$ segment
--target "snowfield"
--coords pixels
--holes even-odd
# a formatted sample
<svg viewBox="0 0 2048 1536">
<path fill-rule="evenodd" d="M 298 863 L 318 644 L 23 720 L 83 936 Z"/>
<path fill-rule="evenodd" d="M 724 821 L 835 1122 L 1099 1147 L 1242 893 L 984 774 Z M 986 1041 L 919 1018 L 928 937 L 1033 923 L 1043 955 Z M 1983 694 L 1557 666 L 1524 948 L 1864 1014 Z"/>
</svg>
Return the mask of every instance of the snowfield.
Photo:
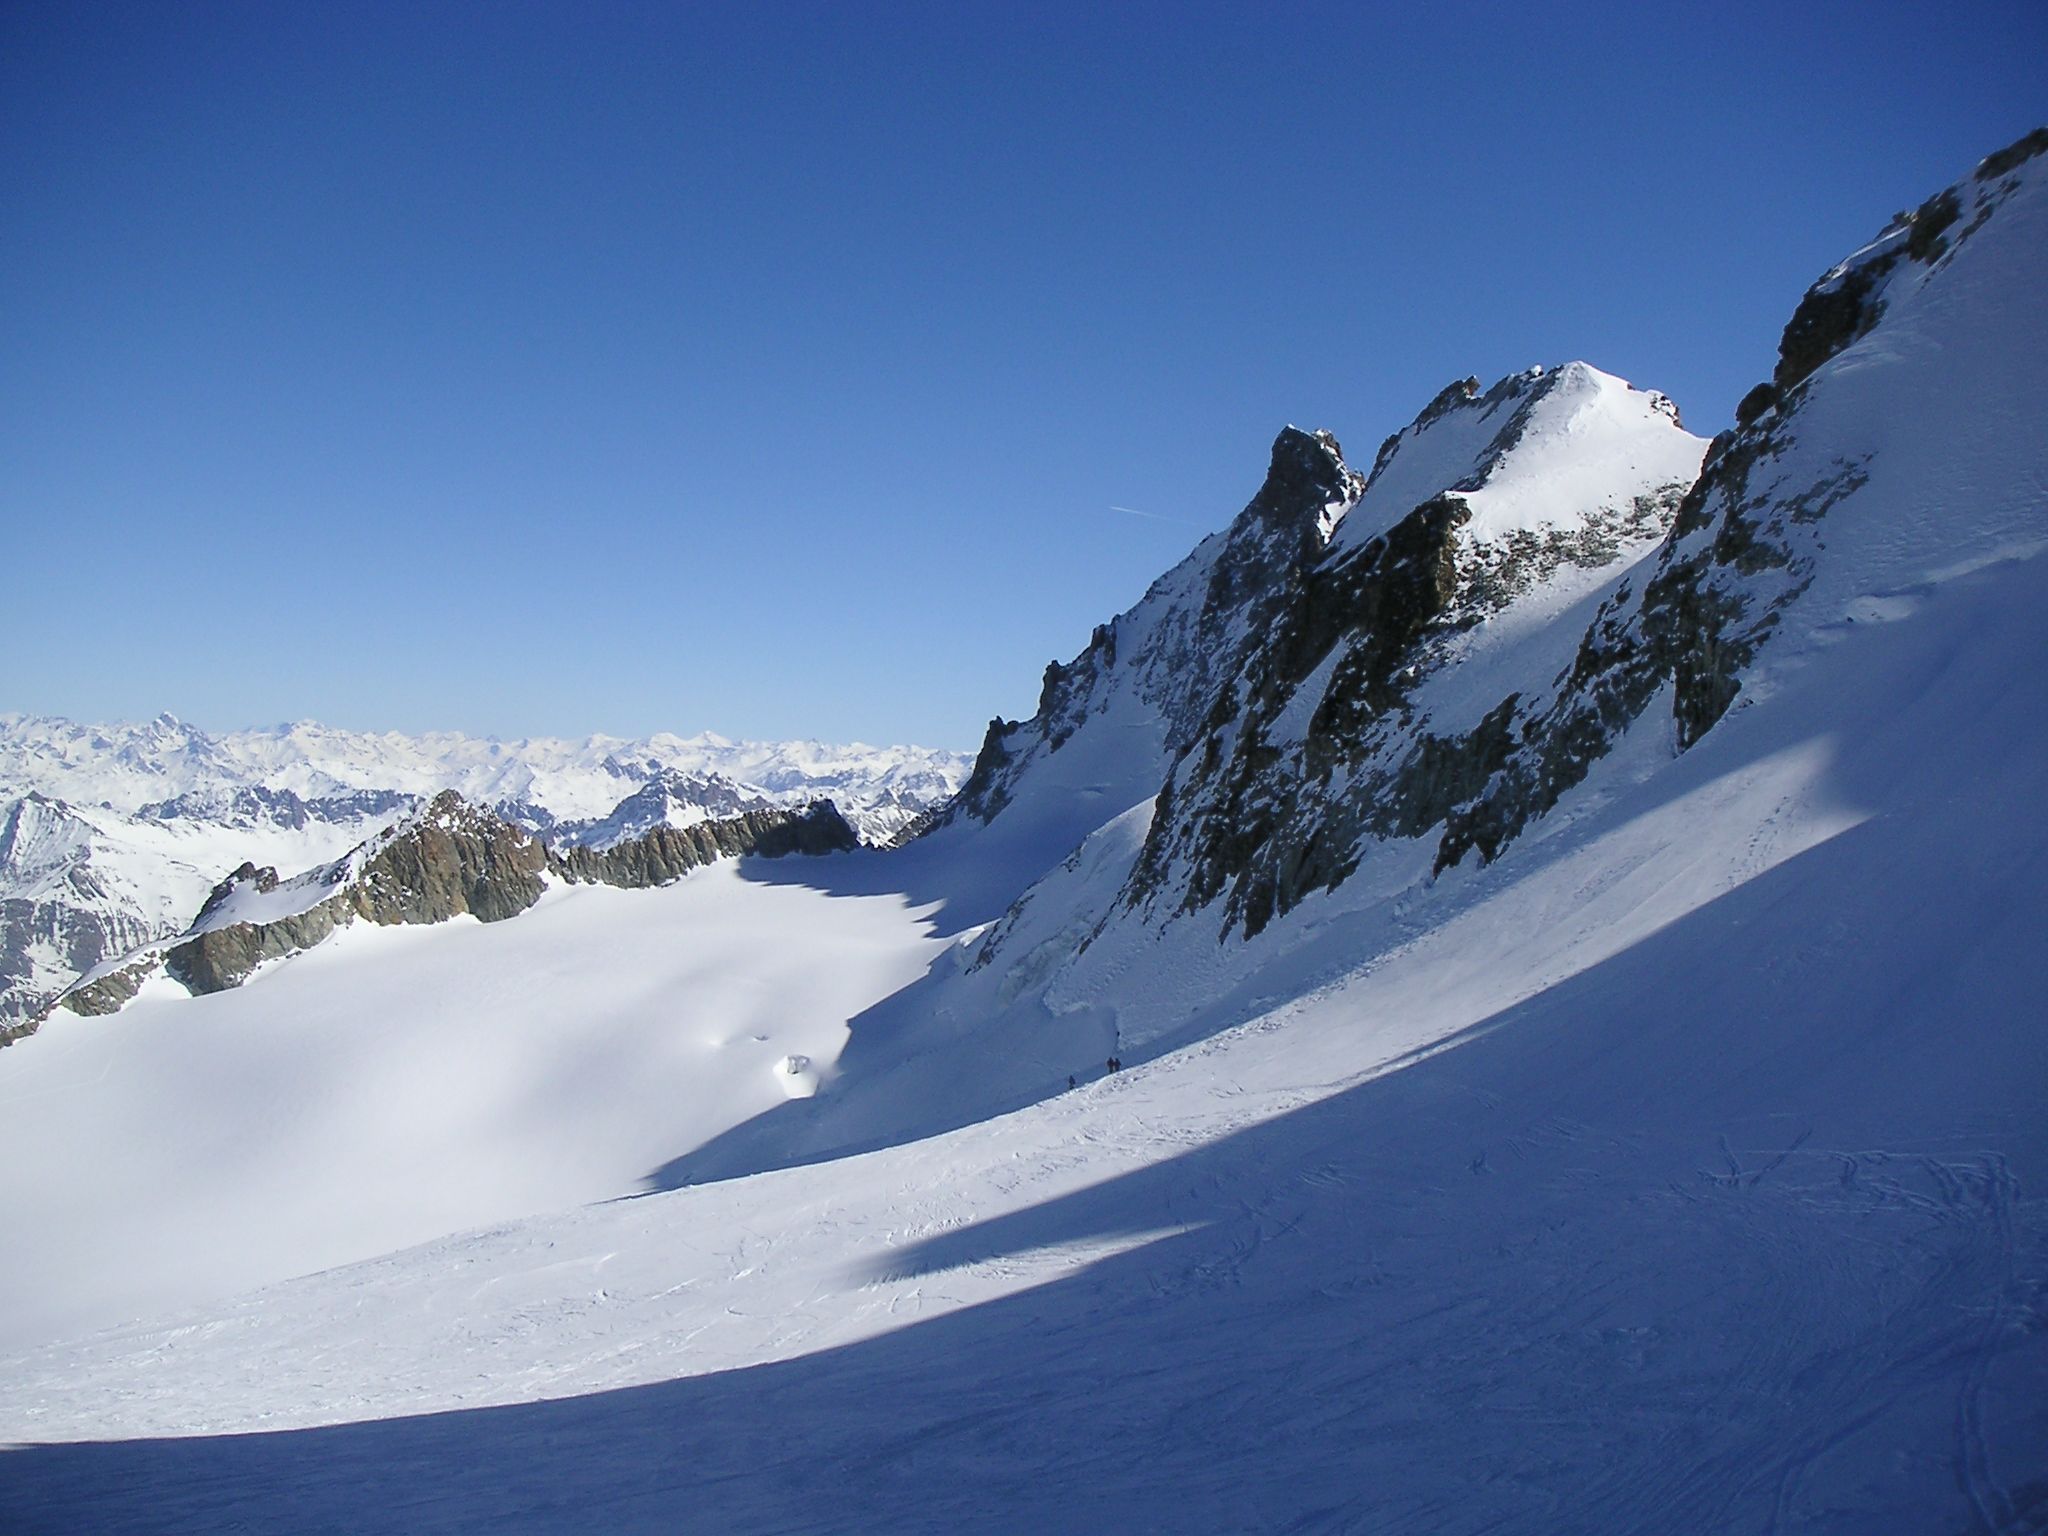
<svg viewBox="0 0 2048 1536">
<path fill-rule="evenodd" d="M 1772 708 L 1739 711 L 1686 756 L 1611 793 L 1487 870 L 1450 876 L 1399 915 L 1331 914 L 1277 991 L 1360 949 L 1323 984 L 1181 1048 L 1010 1114 L 860 1155 L 511 1223 L 19 1356 L 5 1367 L 0 1485 L 14 1529 L 833 1529 L 2030 1530 L 2048 1467 L 2048 1224 L 2038 992 L 2048 679 L 1977 659 L 2039 655 L 2048 635 L 2041 560 L 2027 557 L 1942 584 L 1910 615 L 1799 657 Z M 511 924 L 389 935 L 414 951 L 520 932 Z M 317 1225 L 320 1193 L 276 1181 L 275 1219 Z M 294 969 L 356 964 L 347 948 L 300 958 L 240 996 L 281 995 Z"/>
<path fill-rule="evenodd" d="M 12 1345 L 113 1322 L 374 1254 L 458 1229 L 623 1194 L 690 1144 L 782 1102 L 781 1062 L 795 1052 L 828 1064 L 838 1053 L 849 1017 L 918 974 L 936 947 L 919 915 L 890 897 L 835 900 L 798 886 L 751 883 L 725 862 L 653 892 L 558 886 L 515 922 L 486 925 L 467 917 L 429 928 L 352 924 L 315 949 L 265 968 L 244 987 L 196 999 L 162 976 L 118 1016 L 87 1020 L 66 1014 L 8 1050 L 0 1101 L 10 1172 L 0 1223 L 36 1241 L 0 1246 L 0 1340 Z"/>
<path fill-rule="evenodd" d="M 998 794 L 902 850 L 718 865 L 661 890 L 557 889 L 513 922 L 346 932 L 229 992 L 192 1000 L 159 985 L 112 1019 L 63 1018 L 1 1055 L 0 1526 L 10 1531 L 1349 1531 L 1429 1534 L 2048 1532 L 2048 1051 L 2042 999 L 2048 871 L 2048 474 L 2037 371 L 2048 350 L 2048 154 L 1966 184 L 1948 245 L 1901 224 L 1869 323 L 1709 461 L 1695 520 L 1467 627 L 1408 705 L 1420 720 L 1468 714 L 1508 677 L 1569 689 L 1570 634 L 1606 612 L 1616 655 L 1652 564 L 1691 551 L 1701 636 L 1744 646 L 1731 704 L 1681 753 L 1671 678 L 1500 854 L 1434 868 L 1438 829 L 1362 843 L 1356 871 L 1242 939 L 1217 914 L 1129 896 L 1185 726 L 1251 641 L 1246 608 L 1201 608 L 1226 537 L 1214 536 L 1046 684 L 1065 714 L 1012 726 Z M 1656 398 L 1587 368 L 1556 379 L 1521 441 L 1541 457 L 1582 436 L 1643 485 L 1692 452 Z M 1552 520 L 1511 455 L 1471 494 L 1505 536 Z M 1463 416 L 1425 414 L 1403 439 L 1466 460 L 1484 445 Z M 1400 509 L 1365 494 L 1316 525 L 1338 539 Z M 1308 709 L 1268 747 L 1282 774 Z"/>
</svg>

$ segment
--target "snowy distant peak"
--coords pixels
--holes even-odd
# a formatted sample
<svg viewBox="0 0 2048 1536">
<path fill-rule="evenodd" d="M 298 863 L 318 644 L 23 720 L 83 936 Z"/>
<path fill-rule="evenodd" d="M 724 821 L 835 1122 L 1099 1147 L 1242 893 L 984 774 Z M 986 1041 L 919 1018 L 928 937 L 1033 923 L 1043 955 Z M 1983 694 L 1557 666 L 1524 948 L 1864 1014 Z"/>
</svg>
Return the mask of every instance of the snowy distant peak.
<svg viewBox="0 0 2048 1536">
<path fill-rule="evenodd" d="M 211 782 L 171 798 L 143 805 L 136 815 L 158 821 L 186 820 L 211 822 L 224 827 L 248 827 L 263 824 L 298 829 L 313 821 L 357 822 L 397 812 L 418 798 L 395 790 L 359 790 L 306 800 L 287 789 L 271 789 L 260 784 L 235 786 Z"/>
<path fill-rule="evenodd" d="M 621 800 L 609 815 L 599 819 L 557 822 L 549 832 L 549 841 L 556 846 L 583 846 L 602 850 L 661 826 L 684 828 L 712 819 L 774 809 L 775 802 L 717 773 L 692 773 L 659 767 L 645 784 Z"/>
<path fill-rule="evenodd" d="M 29 897 L 46 894 L 42 888 L 53 876 L 62 877 L 87 860 L 93 828 L 62 803 L 32 791 L 10 805 L 0 826 L 0 891 L 12 896 Z"/>
<path fill-rule="evenodd" d="M 951 796 L 967 772 L 964 755 L 919 747 L 737 742 L 715 735 L 496 741 L 443 732 L 416 736 L 340 731 L 306 720 L 214 737 L 167 714 L 146 722 L 104 725 L 11 713 L 0 715 L 0 798 L 15 855 L 0 864 L 0 1035 L 34 1015 L 74 979 L 113 955 L 180 933 L 209 891 L 241 864 L 300 871 L 327 863 L 395 817 L 449 788 L 535 834 L 595 836 L 606 847 L 663 828 L 678 832 L 775 809 L 799 815 L 814 801 L 830 799 L 867 842 L 884 843 Z M 26 812 L 13 803 L 37 796 Z"/>
<path fill-rule="evenodd" d="M 918 810 L 947 798 L 966 774 L 965 755 L 931 748 L 732 741 L 715 735 L 496 741 L 440 732 L 417 736 L 341 731 L 309 721 L 213 736 L 166 716 L 143 724 L 81 725 L 65 719 L 0 715 L 0 796 L 40 789 L 79 804 L 104 805 L 125 813 L 261 820 L 294 817 L 293 796 L 310 816 L 358 814 L 349 797 L 384 796 L 386 807 L 453 787 L 474 802 L 515 807 L 530 826 L 602 819 L 627 793 L 669 771 L 732 782 L 785 806 L 831 797 L 865 833 L 882 837 Z M 242 790 L 259 791 L 257 799 L 237 799 Z"/>
<path fill-rule="evenodd" d="M 1472 515 L 1460 531 L 1467 542 L 1482 542 L 1577 522 L 1591 514 L 1627 511 L 1634 499 L 1695 478 L 1707 442 L 1684 431 L 1674 402 L 1577 360 L 1556 368 L 1536 367 L 1503 379 L 1482 393 L 1471 377 L 1445 388 L 1408 427 L 1383 443 L 1358 507 L 1344 521 L 1333 542 L 1354 548 L 1380 536 L 1415 509 L 1438 496 L 1457 495 Z"/>
</svg>

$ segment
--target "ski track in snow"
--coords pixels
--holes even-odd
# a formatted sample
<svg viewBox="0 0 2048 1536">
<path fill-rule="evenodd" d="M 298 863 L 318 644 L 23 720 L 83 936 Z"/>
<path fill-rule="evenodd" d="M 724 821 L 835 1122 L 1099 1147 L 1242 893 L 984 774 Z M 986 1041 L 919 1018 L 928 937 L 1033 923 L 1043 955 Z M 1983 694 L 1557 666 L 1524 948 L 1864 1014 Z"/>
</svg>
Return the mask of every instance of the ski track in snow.
<svg viewBox="0 0 2048 1536">
<path fill-rule="evenodd" d="M 0 1383 L 0 1520 L 11 1531 L 1355 1531 L 1381 1533 L 2038 1533 L 2048 1529 L 2048 1047 L 2041 1025 L 2041 935 L 2048 930 L 2048 631 L 2037 410 L 2043 197 L 2038 186 L 1933 269 L 1901 268 L 1883 324 L 1823 367 L 1772 470 L 1780 490 L 1823 483 L 1868 442 L 1885 448 L 1812 536 L 1829 548 L 1711 733 L 1674 759 L 1667 698 L 1498 863 L 1427 878 L 1427 848 L 1386 844 L 1343 887 L 1232 947 L 1202 921 L 1108 929 L 1072 964 L 1048 963 L 1118 892 L 1146 814 L 1129 746 L 1158 750 L 1159 724 L 1128 710 L 1041 759 L 988 828 L 947 830 L 903 855 L 723 869 L 651 897 L 560 900 L 492 933 L 461 924 L 300 956 L 239 994 L 51 1030 L 6 1053 L 5 1231 L 47 1234 L 53 1254 L 7 1251 L 9 1298 L 102 1282 L 79 1260 L 116 1212 L 173 1240 L 217 1198 L 234 1234 L 271 1222 L 287 1236 L 277 1254 L 228 1254 L 178 1313 L 89 1333 L 21 1318 Z M 485 1121 L 517 1175 L 464 1193 L 473 1229 L 382 1255 L 363 1229 L 351 1262 L 221 1299 L 231 1276 L 305 1254 L 326 1216 L 440 1187 Z M 456 1085 L 449 1147 L 417 1138 L 361 1192 L 297 1140 L 303 1120 L 360 1150 L 379 1096 L 327 1095 L 324 1051 L 408 1101 L 389 1128 L 417 1136 Z M 94 1144 L 86 1106 L 162 1113 L 167 1081 L 222 1122 L 152 1127 L 172 1153 L 162 1175 Z M 707 986 L 729 1031 L 669 1078 L 677 1005 Z M 577 989 L 593 954 L 622 977 L 662 955 L 668 971 L 597 1001 Z M 684 1168 L 740 1175 L 536 1215 Z M 773 1071 L 791 1053 L 820 1065 L 817 1097 L 785 1099 Z M 618 1047 L 579 1079 L 563 1019 Z M 463 983 L 408 1014 L 376 986 Z M 476 1033 L 470 987 L 514 1027 Z M 296 1154 L 289 1177 L 250 1164 L 250 1149 Z M 161 1280 L 146 1264 L 97 1307 Z M 542 1173 L 602 1141 L 559 1186 Z M 318 998 L 341 1013 L 294 1035 Z"/>
<path fill-rule="evenodd" d="M 1744 711 L 1664 774 L 1623 788 L 1493 870 L 1448 881 L 1410 912 L 1411 937 L 1271 1012 L 1017 1113 L 855 1156 L 512 1223 L 17 1358 L 5 1371 L 4 1434 L 31 1444 L 0 1457 L 0 1502 L 24 1529 L 475 1529 L 1677 1531 L 2037 1528 L 2048 1408 L 2048 1222 L 2027 1189 L 2045 1175 L 2037 1033 L 2010 1000 L 2031 985 L 2044 850 L 1993 825 L 2043 787 L 2040 755 L 1981 762 L 1966 723 L 2041 718 L 2042 682 L 1969 668 L 1960 645 L 1940 682 L 1903 690 L 1920 625 L 1968 616 L 1972 600 L 1940 600 L 1788 679 L 1793 709 Z M 2013 655 L 2048 629 L 1980 591 Z M 1899 868 L 1932 885 L 1928 914 L 1889 899 Z M 1937 1019 L 1976 1020 L 1975 1052 L 1950 1050 Z M 2034 572 L 2001 567 L 1975 584 L 2023 592 Z M 1927 737 L 1948 744 L 1909 768 L 1898 745 Z M 1673 864 L 1687 837 L 1723 856 Z M 1818 675 L 1848 654 L 1857 682 Z M 1617 933 L 1598 904 L 1638 915 Z"/>
</svg>

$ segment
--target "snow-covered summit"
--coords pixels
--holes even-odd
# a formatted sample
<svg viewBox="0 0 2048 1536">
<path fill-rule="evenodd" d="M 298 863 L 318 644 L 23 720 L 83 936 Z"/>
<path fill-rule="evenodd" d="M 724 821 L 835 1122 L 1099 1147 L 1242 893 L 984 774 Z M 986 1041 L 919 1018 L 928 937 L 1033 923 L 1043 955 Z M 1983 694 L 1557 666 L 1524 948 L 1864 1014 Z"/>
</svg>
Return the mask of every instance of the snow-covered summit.
<svg viewBox="0 0 2048 1536">
<path fill-rule="evenodd" d="M 687 828 L 712 819 L 771 809 L 777 803 L 761 791 L 749 789 L 720 773 L 691 773 L 658 767 L 645 784 L 625 797 L 603 818 L 557 822 L 547 831 L 550 844 L 605 849 L 658 827 Z"/>
<path fill-rule="evenodd" d="M 997 724 L 955 813 L 916 843 L 769 871 L 721 863 L 650 891 L 552 888 L 517 923 L 349 933 L 244 988 L 53 1029 L 0 1058 L 0 1231 L 18 1353 L 0 1372 L 0 1481 L 48 1527 L 646 1527 L 924 1529 L 1071 1527 L 1078 1476 L 1095 1525 L 1189 1529 L 2030 1531 L 2048 1490 L 2048 1134 L 2039 1111 L 2048 785 L 2048 410 L 2031 380 L 2048 348 L 2048 133 L 1992 160 L 1819 284 L 1793 317 L 1774 377 L 1686 480 L 1611 449 L 1662 432 L 1658 409 L 1568 370 L 1450 391 L 1393 450 L 1439 460 L 1343 538 L 1368 489 L 1326 436 L 1288 431 L 1255 503 L 1048 677 L 1033 720 Z M 192 1308 L 85 1339 L 60 1335 L 176 1301 Z M 1571 443 L 1593 444 L 1609 479 L 1571 490 Z"/>
<path fill-rule="evenodd" d="M 1380 450 L 1370 477 L 1352 471 L 1331 434 L 1284 430 L 1259 493 L 1227 530 L 1208 539 L 1068 664 L 1049 666 L 1038 712 L 1029 722 L 996 722 L 953 813 L 993 825 L 1028 820 L 1045 825 L 1036 862 L 1045 873 L 1093 831 L 1140 804 L 1159 803 L 1137 889 L 1148 899 L 1172 885 L 1177 903 L 1204 906 L 1251 861 L 1278 858 L 1293 865 L 1260 894 L 1238 894 L 1257 913 L 1293 899 L 1297 881 L 1341 881 L 1354 863 L 1346 845 L 1316 835 L 1288 803 L 1298 792 L 1346 799 L 1346 818 L 1428 824 L 1483 771 L 1476 761 L 1443 783 L 1444 765 L 1409 761 L 1425 735 L 1473 732 L 1506 695 L 1548 682 L 1575 635 L 1547 626 L 1661 539 L 1708 446 L 1684 430 L 1669 399 L 1578 362 L 1511 375 L 1484 392 L 1469 378 L 1443 391 Z M 1196 779 L 1231 783 L 1211 804 Z"/>
<path fill-rule="evenodd" d="M 1581 360 L 1557 368 L 1533 367 L 1482 391 L 1473 377 L 1451 385 L 1407 427 L 1384 442 L 1357 508 L 1344 518 L 1333 542 L 1345 548 L 1379 537 L 1416 507 L 1438 495 L 1457 494 L 1472 512 L 1461 536 L 1476 543 L 1551 529 L 1595 513 L 1626 513 L 1634 499 L 1696 475 L 1706 442 L 1684 431 L 1675 405 L 1664 394 L 1640 389 Z"/>
</svg>

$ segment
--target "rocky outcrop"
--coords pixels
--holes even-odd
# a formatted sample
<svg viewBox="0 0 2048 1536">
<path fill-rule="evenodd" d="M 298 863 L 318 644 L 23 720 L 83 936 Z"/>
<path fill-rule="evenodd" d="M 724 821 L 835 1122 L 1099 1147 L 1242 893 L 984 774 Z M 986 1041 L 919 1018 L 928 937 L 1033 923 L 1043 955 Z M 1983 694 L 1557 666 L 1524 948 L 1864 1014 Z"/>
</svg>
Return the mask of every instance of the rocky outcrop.
<svg viewBox="0 0 2048 1536">
<path fill-rule="evenodd" d="M 431 802 L 423 818 L 402 826 L 363 863 L 353 885 L 353 902 L 359 915 L 380 924 L 441 922 L 466 913 L 486 922 L 500 921 L 527 910 L 545 889 L 546 849 L 540 840 L 447 790 Z"/>
<path fill-rule="evenodd" d="M 928 824 L 927 831 L 966 821 L 986 823 L 1002 812 L 1031 765 L 1060 751 L 1095 717 L 1122 711 L 1141 712 L 1154 736 L 1157 760 L 1132 767 L 1133 776 L 1157 781 L 1173 758 L 1200 738 L 1218 692 L 1261 650 L 1273 611 L 1287 598 L 1288 574 L 1318 557 L 1331 530 L 1362 493 L 1366 481 L 1346 464 L 1334 436 L 1287 427 L 1274 440 L 1267 473 L 1257 493 L 1224 533 L 1212 536 L 1152 587 L 1135 608 L 1093 631 L 1087 648 L 1070 662 L 1047 665 L 1036 713 L 1026 722 L 992 721 L 970 776 L 960 791 Z M 1147 744 L 1132 736 L 1121 748 L 1128 753 L 1144 752 Z"/>
<path fill-rule="evenodd" d="M 295 910 L 269 911 L 254 919 L 235 915 L 281 892 L 275 871 L 245 864 L 211 893 L 190 937 L 166 950 L 165 970 L 197 995 L 239 985 L 259 964 L 309 948 L 358 918 L 382 924 L 436 923 L 466 913 L 490 923 L 514 916 L 530 907 L 545 887 L 546 849 L 534 836 L 446 790 L 419 813 L 337 863 L 292 883 L 311 899 Z"/>
<path fill-rule="evenodd" d="M 60 1001 L 81 1015 L 112 1012 L 134 996 L 143 981 L 161 969 L 197 996 L 241 985 L 261 964 L 309 949 L 358 920 L 388 925 L 438 923 L 466 913 L 488 923 L 509 919 L 531 908 L 551 879 L 635 889 L 662 885 L 717 859 L 749 854 L 767 857 L 851 850 L 860 846 L 859 835 L 827 800 L 798 811 L 764 810 L 683 827 L 662 826 L 602 849 L 578 846 L 554 851 L 524 829 L 449 792 L 340 861 L 284 882 L 274 870 L 246 863 L 213 889 L 187 935 L 70 989 Z"/>
<path fill-rule="evenodd" d="M 613 843 L 653 828 L 832 798 L 867 842 L 884 845 L 951 795 L 967 767 L 958 754 L 917 748 L 731 742 L 711 736 L 499 742 L 443 733 L 422 737 L 332 731 L 309 722 L 215 737 L 166 714 L 148 723 L 96 725 L 0 712 L 0 845 L 17 808 L 29 804 L 31 867 L 0 850 L 0 1040 L 22 1028 L 85 972 L 142 944 L 183 933 L 199 900 L 223 872 L 248 857 L 294 870 L 329 860 L 445 786 L 553 843 Z"/>
<path fill-rule="evenodd" d="M 342 893 L 303 911 L 263 922 L 233 922 L 202 933 L 170 948 L 164 955 L 164 970 L 196 996 L 239 986 L 263 961 L 286 957 L 321 942 L 356 916 L 348 896 Z M 66 995 L 65 1004 L 83 1013 L 72 995 Z"/>
<path fill-rule="evenodd" d="M 1612 481 L 1586 505 L 1567 502 L 1524 521 L 1505 520 L 1487 500 L 1516 475 L 1525 475 L 1529 456 L 1551 451 L 1530 435 L 1570 437 L 1572 422 L 1620 403 L 1630 430 L 1652 450 L 1675 438 L 1696 446 L 1674 463 L 1697 463 L 1697 439 L 1682 439 L 1675 411 L 1661 398 L 1579 368 L 1531 371 L 1481 391 L 1474 379 L 1441 392 L 1409 427 L 1382 446 L 1362 504 L 1328 543 L 1286 571 L 1260 611 L 1264 643 L 1211 705 L 1204 736 L 1181 755 L 1160 794 L 1123 906 L 1186 916 L 1221 900 L 1224 927 L 1252 936 L 1312 893 L 1348 880 L 1373 840 L 1420 838 L 1480 795 L 1514 750 L 1519 712 L 1528 691 L 1549 679 L 1503 673 L 1491 700 L 1463 713 L 1420 699 L 1429 682 L 1461 664 L 1466 636 L 1571 570 L 1615 570 L 1651 547 L 1669 527 L 1689 480 L 1644 478 L 1635 462 L 1658 454 L 1618 454 Z M 1433 478 L 1441 488 L 1403 509 L 1399 502 Z M 1433 455 L 1419 471 L 1407 455 Z M 1376 506 L 1376 488 L 1394 487 Z"/>
<path fill-rule="evenodd" d="M 163 956 L 153 950 L 97 976 L 74 985 L 63 994 L 63 1003 L 69 1010 L 84 1016 L 102 1016 L 116 1012 L 137 995 L 145 982 L 163 970 Z M 46 1008 L 41 1016 L 45 1018 L 50 1010 Z"/>
<path fill-rule="evenodd" d="M 581 846 L 558 850 L 550 856 L 550 869 L 571 882 L 636 889 L 667 885 L 690 871 L 721 859 L 750 854 L 765 857 L 850 851 L 861 846 L 859 835 L 828 800 L 801 811 L 761 810 L 684 827 L 658 826 L 639 836 L 601 849 Z"/>
</svg>

